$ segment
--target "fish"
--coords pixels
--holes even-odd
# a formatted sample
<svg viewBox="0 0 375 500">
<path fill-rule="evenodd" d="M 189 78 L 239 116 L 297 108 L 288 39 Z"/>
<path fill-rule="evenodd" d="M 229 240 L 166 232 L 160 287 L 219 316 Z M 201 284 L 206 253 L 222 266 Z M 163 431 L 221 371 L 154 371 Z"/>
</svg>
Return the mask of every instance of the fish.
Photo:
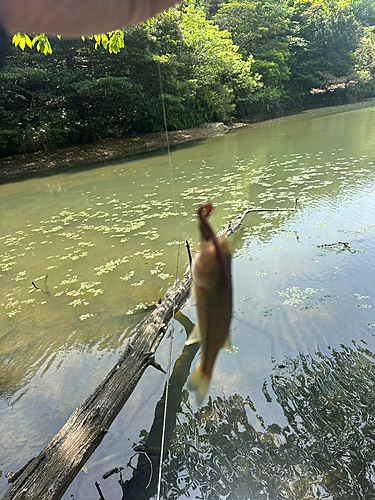
<svg viewBox="0 0 375 500">
<path fill-rule="evenodd" d="M 212 204 L 208 203 L 201 206 L 198 210 L 198 215 L 200 235 L 200 251 L 193 263 L 192 274 L 194 280 L 193 287 L 193 294 L 196 298 L 198 322 L 186 342 L 187 346 L 196 342 L 201 342 L 201 354 L 198 363 L 187 384 L 188 390 L 195 393 L 197 404 L 201 406 L 206 396 L 210 383 L 214 366 L 218 353 L 221 348 L 231 349 L 229 330 L 232 312 L 231 256 L 225 234 L 216 236 L 207 220 L 213 209 Z"/>
</svg>

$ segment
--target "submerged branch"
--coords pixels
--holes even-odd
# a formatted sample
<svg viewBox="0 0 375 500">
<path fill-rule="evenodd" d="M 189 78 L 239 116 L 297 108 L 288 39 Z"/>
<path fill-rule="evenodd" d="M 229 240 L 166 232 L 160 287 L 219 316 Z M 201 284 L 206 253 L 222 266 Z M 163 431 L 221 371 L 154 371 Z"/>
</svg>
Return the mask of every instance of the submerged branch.
<svg viewBox="0 0 375 500">
<path fill-rule="evenodd" d="M 248 213 L 257 212 L 283 212 L 287 211 L 288 212 L 297 210 L 297 206 L 298 198 L 296 198 L 294 208 L 281 208 L 271 209 L 259 208 L 249 209 L 245 210 L 242 214 L 238 215 L 235 219 L 227 224 L 223 228 L 218 234 L 225 234 L 228 236 L 232 234 L 237 230 L 238 230 L 242 223 L 244 218 Z"/>
<path fill-rule="evenodd" d="M 334 249 L 338 248 L 338 251 L 341 251 L 341 246 L 345 247 L 342 249 L 346 249 L 350 251 L 349 252 L 353 254 L 357 252 L 356 251 L 348 242 L 338 241 L 337 242 L 328 244 L 323 244 L 317 245 L 317 248 L 334 248 Z"/>
<path fill-rule="evenodd" d="M 99 494 L 99 500 L 105 500 L 105 497 L 104 497 L 100 488 L 100 484 L 97 482 L 95 482 L 95 487 L 96 487 Z"/>
</svg>

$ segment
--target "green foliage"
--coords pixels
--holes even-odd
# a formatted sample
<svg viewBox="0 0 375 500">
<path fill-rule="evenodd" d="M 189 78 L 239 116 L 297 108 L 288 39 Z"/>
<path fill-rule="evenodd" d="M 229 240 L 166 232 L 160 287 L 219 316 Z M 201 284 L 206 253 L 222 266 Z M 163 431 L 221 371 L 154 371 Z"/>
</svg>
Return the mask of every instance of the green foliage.
<svg viewBox="0 0 375 500">
<path fill-rule="evenodd" d="M 23 50 L 24 50 L 26 45 L 30 48 L 33 46 L 31 40 L 27 34 L 16 33 L 13 37 L 12 39 L 12 43 L 17 47 L 18 46 Z"/>
<path fill-rule="evenodd" d="M 353 12 L 353 4 L 346 0 L 319 0 L 314 2 L 302 0 L 296 0 L 293 14 L 298 36 L 306 42 L 297 47 L 291 59 L 291 73 L 294 85 L 300 92 L 305 92 L 314 87 L 321 87 L 328 75 L 335 77 L 347 75 L 354 70 L 354 53 L 356 46 L 356 32 L 358 25 Z"/>
<path fill-rule="evenodd" d="M 52 53 L 52 49 L 48 38 L 45 34 L 40 34 L 33 37 L 32 44 L 34 46 L 36 46 L 38 52 L 41 52 L 45 54 L 45 55 L 50 54 Z"/>
<path fill-rule="evenodd" d="M 375 4 L 374 0 L 353 0 L 352 5 L 353 12 L 356 19 L 361 26 L 370 26 L 375 25 Z"/>
<path fill-rule="evenodd" d="M 92 36 L 94 37 L 88 37 L 92 40 L 93 38 L 95 41 L 95 50 L 101 45 L 111 53 L 117 54 L 121 49 L 125 47 L 124 32 L 120 30 L 115 31 L 106 33 Z"/>
<path fill-rule="evenodd" d="M 214 19 L 222 29 L 227 29 L 231 33 L 234 43 L 238 45 L 240 51 L 244 57 L 252 56 L 254 60 L 252 65 L 254 74 L 261 75 L 262 88 L 258 90 L 256 100 L 258 113 L 268 112 L 272 108 L 280 105 L 280 100 L 287 95 L 285 84 L 289 79 L 289 69 L 288 65 L 289 55 L 289 42 L 288 38 L 290 21 L 288 17 L 291 9 L 285 4 L 273 1 L 239 0 L 229 0 L 220 5 Z M 249 114 L 250 109 L 244 108 L 241 115 L 245 116 Z"/>
<path fill-rule="evenodd" d="M 374 77 L 375 73 L 375 26 L 369 26 L 363 28 L 361 32 L 358 47 L 356 51 L 357 69 L 359 73 L 362 78 L 370 79 Z"/>
<path fill-rule="evenodd" d="M 23 51 L 27 45 L 28 48 L 36 47 L 37 51 L 42 53 L 46 55 L 52 53 L 52 50 L 50 42 L 47 36 L 44 34 L 35 35 L 31 41 L 30 37 L 27 34 L 17 33 L 12 37 L 12 42 L 16 47 L 19 46 Z"/>
<path fill-rule="evenodd" d="M 13 49 L 5 71 L 0 75 L 2 114 L 3 119 L 0 126 L 3 155 L 16 151 L 31 151 L 46 147 L 58 147 L 70 144 L 90 142 L 101 138 L 137 134 L 143 132 L 160 131 L 164 128 L 160 83 L 162 83 L 168 130 L 197 126 L 205 122 L 216 121 L 231 122 L 236 115 L 236 103 L 250 102 L 249 96 L 261 86 L 258 75 L 254 74 L 252 57 L 243 58 L 228 32 L 221 31 L 193 1 L 179 9 L 171 9 L 146 23 L 120 31 L 113 32 L 75 41 L 57 39 L 53 43 L 54 51 L 48 58 L 41 59 L 40 54 L 46 53 L 46 38 L 41 35 L 32 40 L 26 35 L 17 35 L 13 43 L 23 51 Z M 32 50 L 39 43 L 39 55 Z"/>
<path fill-rule="evenodd" d="M 102 47 L 95 49 L 92 41 L 88 39 L 79 41 L 55 40 L 53 53 L 47 58 L 41 53 L 25 49 L 22 53 L 14 48 L 11 52 L 6 68 L 0 75 L 0 132 L 3 154 L 32 151 L 47 147 L 59 147 L 77 143 L 84 143 L 107 137 L 115 137 L 147 131 L 162 130 L 163 123 L 156 61 L 140 50 L 140 45 L 148 39 L 143 26 L 129 29 L 127 33 L 128 49 L 115 55 Z"/>
<path fill-rule="evenodd" d="M 285 110 L 331 102 L 338 94 L 341 103 L 348 99 L 372 96 L 375 91 L 374 77 L 375 67 L 375 0 L 291 0 L 287 3 L 276 0 L 185 0 L 181 4 L 140 25 L 73 41 L 49 38 L 44 34 L 30 36 L 24 33 L 15 33 L 5 69 L 0 75 L 0 151 L 5 154 L 93 141 L 105 137 L 112 137 L 164 130 L 161 85 L 169 130 L 193 127 L 208 121 L 222 121 L 229 123 L 235 119 L 251 119 L 283 113 Z"/>
<path fill-rule="evenodd" d="M 260 86 L 259 81 L 259 76 L 252 72 L 252 57 L 246 59 L 242 58 L 238 51 L 238 47 L 233 43 L 229 31 L 220 31 L 218 26 L 206 19 L 203 10 L 195 10 L 190 6 L 181 12 L 180 28 L 187 51 L 188 66 L 191 70 L 190 76 L 196 87 L 195 92 L 199 99 L 204 99 L 207 110 L 211 110 L 211 116 L 207 116 L 206 121 L 219 120 L 229 122 L 235 111 L 235 106 L 233 102 L 240 94 L 250 96 L 253 91 Z"/>
</svg>

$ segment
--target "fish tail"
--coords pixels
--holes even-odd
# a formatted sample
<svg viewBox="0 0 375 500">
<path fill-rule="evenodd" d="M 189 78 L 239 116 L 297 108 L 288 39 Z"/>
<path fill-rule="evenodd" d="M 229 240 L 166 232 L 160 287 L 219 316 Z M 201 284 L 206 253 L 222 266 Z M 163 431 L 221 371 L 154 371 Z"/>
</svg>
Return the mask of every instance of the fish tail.
<svg viewBox="0 0 375 500">
<path fill-rule="evenodd" d="M 211 377 L 203 373 L 200 368 L 199 363 L 189 378 L 187 386 L 188 390 L 196 393 L 195 395 L 198 406 L 201 406 L 205 398 L 211 381 Z"/>
</svg>

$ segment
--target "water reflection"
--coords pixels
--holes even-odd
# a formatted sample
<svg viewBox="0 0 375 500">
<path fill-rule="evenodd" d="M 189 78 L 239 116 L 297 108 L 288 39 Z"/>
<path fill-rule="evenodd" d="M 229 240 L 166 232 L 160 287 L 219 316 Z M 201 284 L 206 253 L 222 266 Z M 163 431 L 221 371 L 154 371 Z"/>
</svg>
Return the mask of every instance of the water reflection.
<svg viewBox="0 0 375 500">
<path fill-rule="evenodd" d="M 269 390 L 265 382 L 263 389 L 267 402 L 272 403 L 274 398 L 285 416 L 285 426 L 278 423 L 267 424 L 256 408 L 250 396 L 243 397 L 238 394 L 210 399 L 206 405 L 197 410 L 192 407 L 188 392 L 183 390 L 196 349 L 189 345 L 175 364 L 171 381 L 166 443 L 169 450 L 164 465 L 162 479 L 162 498 L 174 499 L 187 498 L 220 499 L 268 498 L 272 500 L 321 498 L 368 499 L 374 497 L 375 429 L 373 387 L 375 383 L 375 355 L 364 346 L 344 347 L 325 355 L 318 351 L 311 355 L 300 355 L 296 358 L 285 358 L 282 364 L 275 365 L 269 380 Z M 142 451 L 131 479 L 124 482 L 120 474 L 119 483 L 123 491 L 122 499 L 150 499 L 156 495 L 164 399 L 164 395 L 156 407 L 154 421 L 149 433 L 142 431 L 143 445 L 135 448 Z M 105 494 L 105 481 L 101 487 Z M 195 352 L 187 352 L 192 347 Z"/>
<path fill-rule="evenodd" d="M 132 500 L 130 499 L 145 500 L 151 498 L 154 494 L 157 487 L 161 448 L 161 437 L 163 425 L 165 398 L 165 388 L 163 395 L 158 402 L 155 411 L 154 420 L 149 433 L 144 432 L 144 438 L 142 444 L 134 449 L 140 451 L 138 462 L 131 479 L 127 481 L 119 480 L 123 493 L 122 499 Z M 183 387 L 185 384 L 190 370 L 191 364 L 200 346 L 196 344 L 185 346 L 180 356 L 174 365 L 173 371 L 170 378 L 170 384 L 166 420 L 165 450 L 168 450 L 176 423 L 178 413 L 181 412 L 181 396 Z M 187 338 L 194 326 L 187 317 L 181 313 L 177 313 L 176 318 L 185 328 Z"/>
<path fill-rule="evenodd" d="M 265 425 L 249 396 L 245 398 L 238 395 L 211 399 L 206 406 L 194 412 L 185 393 L 170 449 L 170 454 L 163 473 L 164 487 L 164 498 L 227 498 L 234 499 L 253 498 L 286 499 L 319 498 L 368 499 L 374 497 L 375 431 L 373 386 L 375 382 L 375 365 L 373 353 L 364 347 L 351 348 L 343 346 L 342 350 L 333 350 L 329 357 L 317 351 L 314 356 L 301 355 L 294 359 L 285 359 L 280 368 L 276 367 L 271 378 L 272 395 L 283 410 L 287 423 L 283 428 L 278 424 Z M 259 424 L 256 429 L 250 422 L 255 418 Z M 255 416 L 250 420 L 251 413 Z"/>
</svg>

